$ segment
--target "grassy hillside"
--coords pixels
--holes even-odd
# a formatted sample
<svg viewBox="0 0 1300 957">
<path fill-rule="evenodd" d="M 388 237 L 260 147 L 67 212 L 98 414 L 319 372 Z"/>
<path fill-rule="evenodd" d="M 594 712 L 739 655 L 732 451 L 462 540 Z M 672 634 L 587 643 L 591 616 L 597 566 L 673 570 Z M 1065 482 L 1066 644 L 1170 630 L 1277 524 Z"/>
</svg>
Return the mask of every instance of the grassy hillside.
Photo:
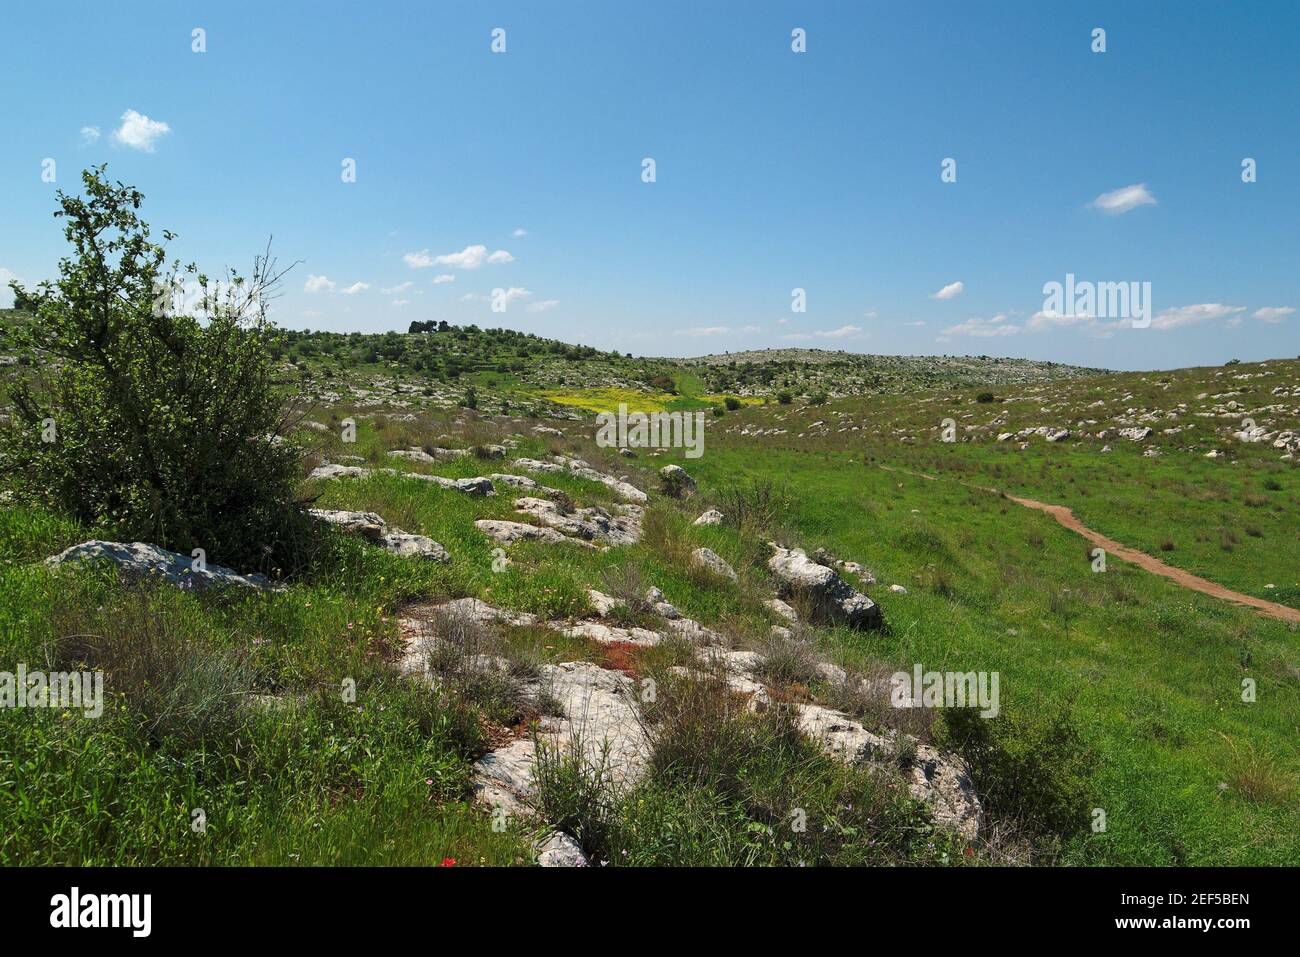
<svg viewBox="0 0 1300 957">
<path fill-rule="evenodd" d="M 626 594 L 655 584 L 676 607 L 745 648 L 786 655 L 767 677 L 778 701 L 828 701 L 835 692 L 792 646 L 772 645 L 767 540 L 830 552 L 868 567 L 877 583 L 860 587 L 882 607 L 889 628 L 874 633 L 827 625 L 800 631 L 807 647 L 858 675 L 912 668 L 1001 673 L 1003 780 L 990 785 L 990 830 L 968 853 L 934 830 L 917 808 L 864 780 L 846 778 L 754 718 L 729 765 L 718 747 L 705 783 L 658 770 L 626 800 L 606 809 L 602 845 L 612 863 L 1285 864 L 1300 859 L 1300 634 L 1295 627 L 1114 561 L 1097 574 L 1081 538 L 987 487 L 1070 506 L 1088 526 L 1228 587 L 1300 608 L 1300 473 L 1276 437 L 1300 426 L 1300 361 L 1284 361 L 1150 374 L 1101 374 L 1032 363 L 784 354 L 778 359 L 636 360 L 499 332 L 463 331 L 378 336 L 285 335 L 278 358 L 302 424 L 293 437 L 308 451 L 301 492 L 317 508 L 375 511 L 392 525 L 437 539 L 454 557 L 446 565 L 400 559 L 357 539 L 331 533 L 279 592 L 207 594 L 126 585 L 108 571 L 54 572 L 40 560 L 76 542 L 116 533 L 13 502 L 0 503 L 0 647 L 5 661 L 69 660 L 85 643 L 116 649 L 117 694 L 102 720 L 40 710 L 13 711 L 0 728 L 0 860 L 33 863 L 530 863 L 532 831 L 518 820 L 502 831 L 469 800 L 473 761 L 538 720 L 502 685 L 418 690 L 392 673 L 403 643 L 398 621 L 414 604 L 466 596 L 551 619 L 590 615 L 589 587 Z M 327 461 L 452 477 L 524 472 L 512 460 L 574 454 L 651 492 L 641 541 L 603 551 L 569 545 L 515 544 L 503 569 L 476 519 L 519 519 L 510 490 L 481 499 L 397 474 L 310 481 L 306 467 Z M 728 394 L 758 399 L 709 416 L 704 457 L 642 451 L 633 459 L 594 446 L 593 410 L 625 399 L 646 408 L 712 407 Z M 494 637 L 520 670 L 577 659 L 664 680 L 683 659 L 672 642 L 645 651 L 512 626 Z M 1086 819 L 1103 809 L 1107 828 L 1030 834 L 1021 815 L 1061 800 Z M 609 486 L 569 474 L 535 475 L 575 507 L 616 504 Z M 659 466 L 682 463 L 700 486 L 685 502 L 660 493 Z M 698 573 L 687 558 L 700 545 L 714 550 L 738 572 L 735 582 Z M 947 717 L 929 712 L 907 727 L 923 741 L 952 743 Z M 477 450 L 451 461 L 398 462 L 387 453 L 407 448 Z M 780 823 L 791 806 L 813 808 L 813 836 L 789 836 Z M 1094 774 L 1066 781 L 1066 764 L 1087 749 L 1098 757 Z M 1249 417 L 1275 438 L 1248 443 L 1232 437 Z M 691 524 L 709 506 L 729 517 L 720 527 Z M 865 710 L 854 714 L 882 729 L 900 717 Z M 485 459 L 487 446 L 509 442 L 507 459 Z M 344 679 L 356 681 L 355 707 L 339 697 Z M 342 441 L 345 418 L 357 421 L 356 442 Z M 1055 442 L 1022 429 L 1069 430 Z M 1151 435 L 1132 441 L 1117 429 L 1149 427 Z M 191 828 L 194 808 L 205 810 L 206 831 Z M 1256 700 L 1242 700 L 1242 679 L 1254 680 Z M 257 707 L 213 707 L 234 696 Z"/>
</svg>

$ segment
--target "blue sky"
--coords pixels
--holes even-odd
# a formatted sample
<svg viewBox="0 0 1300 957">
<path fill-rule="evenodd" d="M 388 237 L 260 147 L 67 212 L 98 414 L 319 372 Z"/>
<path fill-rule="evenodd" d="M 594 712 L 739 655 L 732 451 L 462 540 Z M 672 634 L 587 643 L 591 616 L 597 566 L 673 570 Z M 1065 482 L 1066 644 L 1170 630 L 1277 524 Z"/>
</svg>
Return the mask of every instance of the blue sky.
<svg viewBox="0 0 1300 957">
<path fill-rule="evenodd" d="M 354 331 L 404 330 L 413 318 L 509 327 L 640 355 L 686 355 L 751 348 L 804 346 L 865 352 L 1011 355 L 1121 368 L 1161 368 L 1300 355 L 1300 3 L 595 3 L 531 1 L 515 3 L 58 3 L 10 5 L 0 46 L 9 92 L 0 158 L 0 278 L 47 279 L 66 248 L 53 211 L 55 188 L 77 189 L 79 169 L 99 162 L 146 194 L 145 218 L 180 234 L 175 253 L 210 270 L 247 265 L 271 235 L 281 261 L 298 260 L 272 313 L 286 327 Z M 1045 314 L 1043 285 L 1070 274 L 1087 282 L 1150 282 L 1154 321 L 1145 329 L 1113 316 Z M 492 290 L 511 290 L 504 313 L 492 311 Z M 206 30 L 206 53 L 192 53 L 192 29 Z M 492 29 L 505 29 L 506 52 L 491 52 Z M 806 53 L 792 52 L 792 29 L 806 30 Z M 956 160 L 956 182 L 941 182 L 943 159 Z M 1106 29 L 1106 52 L 1092 53 L 1095 27 Z M 791 311 L 794 288 L 806 290 L 806 312 Z M 1256 182 L 1241 181 L 1245 157 L 1256 160 Z M 643 158 L 654 158 L 656 182 L 642 182 Z M 344 159 L 356 160 L 356 182 L 341 180 Z M 42 182 L 44 160 L 54 159 L 57 183 Z"/>
</svg>

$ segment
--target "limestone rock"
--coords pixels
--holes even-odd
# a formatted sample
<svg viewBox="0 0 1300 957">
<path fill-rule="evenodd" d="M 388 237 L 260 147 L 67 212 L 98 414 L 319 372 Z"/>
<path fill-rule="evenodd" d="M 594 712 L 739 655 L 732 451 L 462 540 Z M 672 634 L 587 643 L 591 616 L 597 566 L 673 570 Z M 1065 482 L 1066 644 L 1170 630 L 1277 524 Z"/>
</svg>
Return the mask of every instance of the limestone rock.
<svg viewBox="0 0 1300 957">
<path fill-rule="evenodd" d="M 878 606 L 869 598 L 854 589 L 838 575 L 834 569 L 811 561 L 803 551 L 798 549 L 786 549 L 773 543 L 774 555 L 769 559 L 768 567 L 778 581 L 779 588 L 785 598 L 798 594 L 813 605 L 821 616 L 857 628 L 874 628 L 883 625 L 883 618 Z"/>
<path fill-rule="evenodd" d="M 707 547 L 700 547 L 691 552 L 691 561 L 694 566 L 701 568 L 717 576 L 734 581 L 738 580 L 737 574 L 723 558 Z"/>
<path fill-rule="evenodd" d="M 221 565 L 209 564 L 200 571 L 192 568 L 193 558 L 146 543 L 136 542 L 125 543 L 96 540 L 91 540 L 71 547 L 46 559 L 46 564 L 53 567 L 86 561 L 99 562 L 110 562 L 129 575 L 160 580 L 186 588 L 203 590 L 214 587 L 235 586 L 266 589 L 275 587 L 269 579 L 259 574 L 243 575 Z"/>
</svg>

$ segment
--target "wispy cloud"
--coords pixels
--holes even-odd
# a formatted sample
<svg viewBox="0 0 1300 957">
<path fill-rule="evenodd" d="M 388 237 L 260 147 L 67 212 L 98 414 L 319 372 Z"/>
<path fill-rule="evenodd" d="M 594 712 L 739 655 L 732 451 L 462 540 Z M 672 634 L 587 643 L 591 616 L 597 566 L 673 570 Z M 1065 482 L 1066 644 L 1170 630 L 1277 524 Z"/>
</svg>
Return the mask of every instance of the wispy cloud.
<svg viewBox="0 0 1300 957">
<path fill-rule="evenodd" d="M 531 312 L 543 312 L 548 311 L 556 307 L 561 303 L 556 299 L 548 299 L 532 303 L 527 306 L 527 310 Z"/>
<path fill-rule="evenodd" d="M 506 250 L 497 250 L 489 254 L 486 245 L 478 244 L 469 246 L 459 252 L 436 255 L 431 255 L 427 249 L 405 254 L 403 258 L 407 265 L 415 269 L 428 268 L 438 265 L 459 269 L 476 269 L 485 264 L 500 264 L 512 262 L 515 258 Z"/>
<path fill-rule="evenodd" d="M 1279 323 L 1285 321 L 1288 317 L 1296 312 L 1295 307 L 1264 307 L 1257 310 L 1252 314 L 1252 318 L 1268 323 L 1273 324 Z"/>
<path fill-rule="evenodd" d="M 121 117 L 122 124 L 113 134 L 114 140 L 120 144 L 136 150 L 151 153 L 155 151 L 155 144 L 160 137 L 170 132 L 168 123 L 154 120 L 132 109 L 128 109 Z"/>
<path fill-rule="evenodd" d="M 381 289 L 381 292 L 386 295 L 392 295 L 407 291 L 413 287 L 414 283 L 411 281 L 406 281 L 394 286 Z"/>
<path fill-rule="evenodd" d="M 944 286 L 937 292 L 931 297 L 938 300 L 947 300 L 955 298 L 964 291 L 964 283 L 961 281 L 957 281 Z"/>
<path fill-rule="evenodd" d="M 101 131 L 99 127 L 95 126 L 83 126 L 80 130 L 81 141 L 82 145 L 90 145 L 95 143 L 101 138 Z"/>
<path fill-rule="evenodd" d="M 1017 334 L 1021 331 L 1021 327 L 1013 323 L 1009 323 L 1005 314 L 998 314 L 986 319 L 972 318 L 962 323 L 947 327 L 943 331 L 946 336 L 967 336 L 979 338 L 999 337 Z"/>
<path fill-rule="evenodd" d="M 1151 328 L 1161 330 L 1169 330 L 1221 319 L 1229 319 L 1245 311 L 1245 307 L 1232 306 L 1218 303 L 1205 303 L 1169 308 L 1158 313 L 1152 318 Z"/>
<path fill-rule="evenodd" d="M 457 280 L 455 274 L 441 274 L 434 277 L 432 281 L 434 285 L 453 283 Z"/>
<path fill-rule="evenodd" d="M 339 291 L 344 295 L 355 295 L 370 288 L 370 284 L 359 281 Z"/>
<path fill-rule="evenodd" d="M 527 235 L 527 231 L 524 227 L 520 227 L 513 230 L 512 235 L 516 238 L 521 238 Z"/>
<path fill-rule="evenodd" d="M 311 294 L 334 291 L 336 284 L 323 275 L 319 275 L 309 274 L 304 286 L 304 292 Z"/>
<path fill-rule="evenodd" d="M 1157 205 L 1157 200 L 1149 191 L 1145 182 L 1126 186 L 1100 195 L 1090 204 L 1095 208 L 1099 209 L 1110 215 L 1118 215 L 1144 205 Z"/>
</svg>

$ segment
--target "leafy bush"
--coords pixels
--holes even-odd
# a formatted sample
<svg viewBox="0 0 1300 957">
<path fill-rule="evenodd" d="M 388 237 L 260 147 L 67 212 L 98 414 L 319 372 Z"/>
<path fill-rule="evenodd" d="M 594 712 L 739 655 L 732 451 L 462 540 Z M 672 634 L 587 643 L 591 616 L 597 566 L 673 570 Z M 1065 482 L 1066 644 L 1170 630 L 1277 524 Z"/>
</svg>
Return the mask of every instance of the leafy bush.
<svg viewBox="0 0 1300 957">
<path fill-rule="evenodd" d="M 231 271 L 224 283 L 212 283 L 193 266 L 165 265 L 165 248 L 150 241 L 148 227 L 137 215 L 143 196 L 129 186 L 108 184 L 101 167 L 83 173 L 86 199 L 59 193 L 60 212 L 75 254 L 60 261 L 58 281 L 41 285 L 39 308 L 25 344 L 30 355 L 41 349 L 40 376 L 12 387 L 15 427 L 0 431 L 0 466 L 20 496 L 61 510 L 83 522 L 183 552 L 202 546 L 214 560 L 270 570 L 292 536 L 292 495 L 299 476 L 299 452 L 282 439 L 287 424 L 274 389 L 269 348 L 274 331 L 265 315 L 265 297 L 279 277 L 269 256 L 259 256 L 248 280 Z M 196 277 L 197 308 L 177 310 L 175 300 L 187 277 Z"/>
<path fill-rule="evenodd" d="M 967 760 L 972 778 L 991 818 L 1013 824 L 1032 836 L 1051 843 L 1064 842 L 1090 825 L 1092 777 L 1099 759 L 1094 749 L 1083 740 L 1073 715 L 1072 703 L 1067 702 L 1039 720 L 1031 720 L 1006 709 L 995 719 L 982 719 L 976 709 L 955 708 L 944 711 L 941 743 L 958 751 Z"/>
<path fill-rule="evenodd" d="M 724 404 L 727 410 L 734 411 L 741 408 L 741 403 L 739 399 L 733 396 L 726 396 L 724 399 Z"/>
<path fill-rule="evenodd" d="M 808 400 L 808 404 L 812 406 L 820 406 L 825 404 L 828 400 L 828 395 L 824 392 L 819 392 L 812 395 Z"/>
<path fill-rule="evenodd" d="M 787 390 L 781 390 L 777 395 L 777 400 L 780 405 L 788 405 L 792 403 L 793 399 L 792 393 Z"/>
<path fill-rule="evenodd" d="M 995 399 L 994 395 L 990 392 L 985 391 L 978 394 L 976 398 L 977 402 L 982 403 L 992 403 Z"/>
</svg>

